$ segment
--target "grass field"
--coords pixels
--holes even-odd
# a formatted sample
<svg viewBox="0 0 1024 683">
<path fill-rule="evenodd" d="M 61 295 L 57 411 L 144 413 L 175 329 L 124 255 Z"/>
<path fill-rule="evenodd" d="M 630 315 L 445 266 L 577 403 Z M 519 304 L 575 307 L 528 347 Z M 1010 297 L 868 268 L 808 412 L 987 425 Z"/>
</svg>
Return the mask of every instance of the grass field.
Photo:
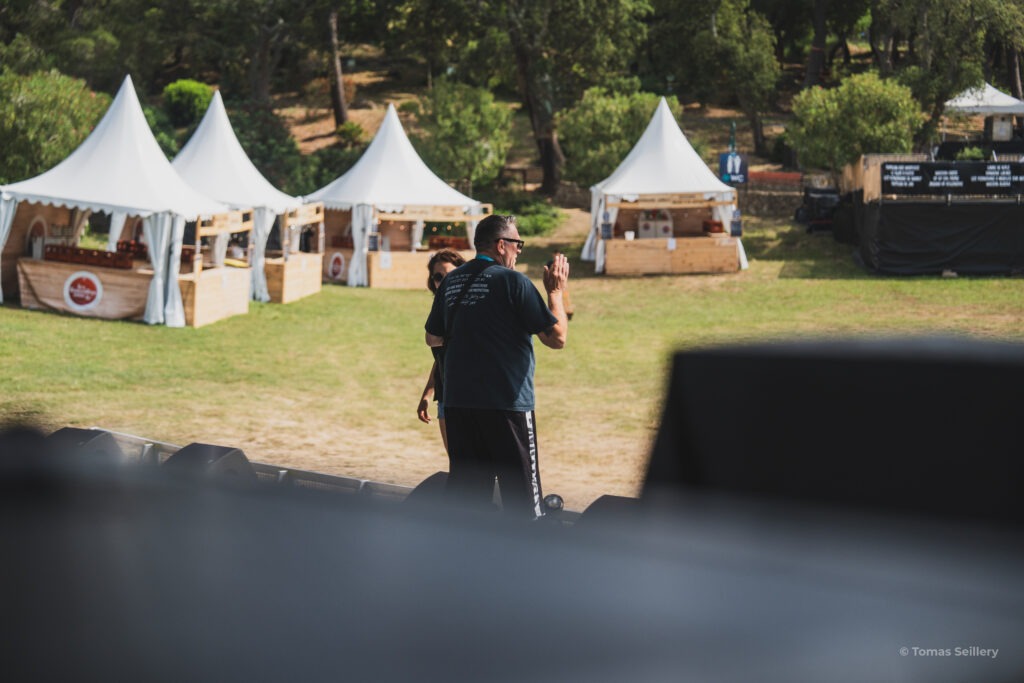
<svg viewBox="0 0 1024 683">
<path fill-rule="evenodd" d="M 27 311 L 8 304 L 0 309 L 0 412 L 5 420 L 31 421 L 49 430 L 62 426 L 99 426 L 181 444 L 198 441 L 241 447 L 252 460 L 411 485 L 448 465 L 435 427 L 417 422 L 414 411 L 431 362 L 421 330 L 430 302 L 428 291 L 388 291 L 326 286 L 320 294 L 289 305 L 252 304 L 250 313 L 199 329 L 172 329 Z M 876 277 L 863 272 L 853 261 L 850 248 L 823 234 L 806 235 L 800 227 L 747 219 L 744 240 L 751 268 L 735 275 L 625 278 L 594 277 L 591 264 L 573 259 L 572 299 L 576 309 L 566 350 L 554 352 L 537 344 L 538 434 L 545 491 L 563 494 L 568 508 L 581 509 L 602 494 L 634 495 L 643 476 L 648 448 L 658 422 L 667 365 L 673 350 L 749 340 L 924 334 L 965 335 L 1024 341 L 1024 280 L 1017 278 Z M 576 230 L 560 229 L 552 237 L 532 240 L 521 259 L 527 273 L 539 283 L 540 266 L 556 246 L 577 257 L 582 242 L 579 213 Z M 755 407 L 744 402 L 742 386 L 736 386 L 736 419 Z"/>
</svg>

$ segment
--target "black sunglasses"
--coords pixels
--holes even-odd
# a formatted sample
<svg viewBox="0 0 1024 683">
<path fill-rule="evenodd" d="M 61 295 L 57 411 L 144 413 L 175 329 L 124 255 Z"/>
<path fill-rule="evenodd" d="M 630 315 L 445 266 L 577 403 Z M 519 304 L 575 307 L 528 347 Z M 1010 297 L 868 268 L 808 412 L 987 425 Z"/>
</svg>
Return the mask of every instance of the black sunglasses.
<svg viewBox="0 0 1024 683">
<path fill-rule="evenodd" d="M 525 245 L 524 241 L 520 239 L 508 238 L 503 237 L 499 237 L 494 242 L 505 241 L 516 245 L 517 251 L 521 251 Z"/>
<path fill-rule="evenodd" d="M 431 275 L 431 279 L 436 283 L 440 283 L 445 278 L 445 274 L 439 273 L 434 273 Z"/>
</svg>

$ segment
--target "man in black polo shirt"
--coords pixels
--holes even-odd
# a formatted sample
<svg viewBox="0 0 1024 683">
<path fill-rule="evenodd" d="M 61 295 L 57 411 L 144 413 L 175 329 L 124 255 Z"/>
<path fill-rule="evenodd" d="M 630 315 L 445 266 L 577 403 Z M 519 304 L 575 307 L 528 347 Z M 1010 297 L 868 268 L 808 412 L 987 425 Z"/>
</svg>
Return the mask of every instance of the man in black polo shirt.
<svg viewBox="0 0 1024 683">
<path fill-rule="evenodd" d="M 543 273 L 547 305 L 530 279 L 513 269 L 523 245 L 513 216 L 488 215 L 477 225 L 474 241 L 477 257 L 450 273 L 441 284 L 425 326 L 428 346 L 444 346 L 444 395 L 450 462 L 447 491 L 464 499 L 486 505 L 490 501 L 494 479 L 498 479 L 504 510 L 536 517 L 541 516 L 541 493 L 534 414 L 533 378 L 535 363 L 532 337 L 535 333 L 544 345 L 557 350 L 566 344 L 568 322 L 562 296 L 569 274 L 567 258 L 559 253 Z"/>
</svg>

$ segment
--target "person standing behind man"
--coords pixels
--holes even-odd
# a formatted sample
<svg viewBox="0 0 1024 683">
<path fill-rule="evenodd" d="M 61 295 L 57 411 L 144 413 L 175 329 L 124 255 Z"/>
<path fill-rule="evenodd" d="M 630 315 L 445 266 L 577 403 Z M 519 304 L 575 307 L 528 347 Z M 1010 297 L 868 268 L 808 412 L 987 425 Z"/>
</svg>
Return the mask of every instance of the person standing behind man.
<svg viewBox="0 0 1024 683">
<path fill-rule="evenodd" d="M 543 273 L 547 304 L 529 278 L 513 269 L 524 244 L 513 216 L 489 215 L 478 224 L 473 242 L 478 256 L 445 276 L 425 325 L 427 344 L 432 347 L 447 344 L 444 365 L 445 407 L 450 464 L 447 492 L 464 500 L 486 506 L 490 501 L 496 476 L 505 512 L 540 517 L 542 494 L 539 470 L 535 418 L 533 334 L 551 349 L 562 349 L 567 342 L 568 322 L 562 296 L 570 274 L 567 258 L 559 253 Z"/>
</svg>

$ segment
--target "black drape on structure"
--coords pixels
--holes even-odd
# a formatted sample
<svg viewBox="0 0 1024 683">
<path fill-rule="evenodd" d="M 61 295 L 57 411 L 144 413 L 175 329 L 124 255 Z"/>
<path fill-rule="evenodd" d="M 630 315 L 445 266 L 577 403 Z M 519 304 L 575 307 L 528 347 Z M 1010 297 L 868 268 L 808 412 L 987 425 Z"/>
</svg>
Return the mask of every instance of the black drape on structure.
<svg viewBox="0 0 1024 683">
<path fill-rule="evenodd" d="M 915 201 L 868 202 L 859 206 L 858 216 L 860 255 L 866 266 L 881 273 L 900 274 L 934 274 L 949 270 L 962 274 L 988 275 L 1024 272 L 1024 207 L 1012 202 L 959 202 L 950 205 Z"/>
</svg>

